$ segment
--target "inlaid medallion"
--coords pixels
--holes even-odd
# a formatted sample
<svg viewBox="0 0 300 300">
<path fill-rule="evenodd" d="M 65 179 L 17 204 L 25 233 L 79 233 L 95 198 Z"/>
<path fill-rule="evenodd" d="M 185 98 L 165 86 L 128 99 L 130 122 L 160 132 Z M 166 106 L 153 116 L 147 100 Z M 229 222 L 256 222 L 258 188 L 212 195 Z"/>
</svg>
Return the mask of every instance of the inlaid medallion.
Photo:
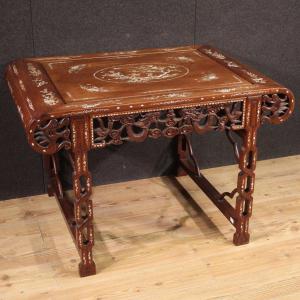
<svg viewBox="0 0 300 300">
<path fill-rule="evenodd" d="M 184 76 L 189 73 L 189 69 L 184 66 L 180 65 L 172 64 L 161 64 L 130 64 L 115 66 L 107 68 L 102 69 L 94 73 L 94 77 L 99 80 L 112 82 L 119 83 L 145 83 L 149 82 L 158 81 L 169 80 Z"/>
</svg>

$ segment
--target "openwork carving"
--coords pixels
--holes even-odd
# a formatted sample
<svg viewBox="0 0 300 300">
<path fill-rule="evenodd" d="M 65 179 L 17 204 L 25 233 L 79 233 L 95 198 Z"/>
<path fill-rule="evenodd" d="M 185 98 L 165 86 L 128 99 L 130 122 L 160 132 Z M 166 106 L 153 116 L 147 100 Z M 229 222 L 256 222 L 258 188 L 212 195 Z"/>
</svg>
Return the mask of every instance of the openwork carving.
<svg viewBox="0 0 300 300">
<path fill-rule="evenodd" d="M 69 122 L 70 124 L 69 118 L 63 118 L 61 119 L 51 119 L 46 121 L 42 121 L 36 124 L 35 129 L 31 130 L 33 133 L 31 136 L 31 144 L 36 151 L 44 153 L 51 154 L 56 152 L 63 148 L 68 149 L 71 147 L 70 135 Z"/>
<path fill-rule="evenodd" d="M 244 102 L 241 100 L 231 103 L 210 105 L 198 107 L 166 110 L 167 111 L 137 113 L 128 115 L 103 117 L 93 117 L 92 124 L 93 147 L 104 147 L 108 145 L 119 145 L 126 141 L 143 142 L 147 137 L 154 138 L 158 138 L 162 136 L 171 138 L 181 134 L 186 134 L 194 131 L 199 134 L 215 130 L 222 131 L 226 129 L 241 129 L 244 125 Z"/>
<path fill-rule="evenodd" d="M 94 244 L 93 215 L 93 207 L 91 198 L 92 180 L 91 175 L 88 169 L 87 151 L 88 149 L 84 139 L 86 130 L 86 124 L 84 119 L 79 119 L 75 120 L 72 120 L 71 129 L 72 127 L 72 134 L 73 152 L 71 156 L 71 164 L 73 167 L 73 187 L 75 198 L 74 204 L 75 226 L 75 238 L 81 259 L 79 267 L 80 275 L 85 276 L 92 274 L 95 274 L 96 270 L 92 255 L 92 248 Z"/>
<path fill-rule="evenodd" d="M 262 122 L 268 121 L 268 122 L 276 124 L 280 123 L 287 119 L 289 115 L 292 111 L 294 106 L 293 99 L 288 96 L 289 95 L 281 94 L 275 94 L 271 95 L 264 95 L 262 98 Z"/>
<path fill-rule="evenodd" d="M 257 156 L 257 149 L 256 145 L 257 139 L 257 131 L 260 124 L 261 101 L 261 97 L 251 97 L 247 103 L 247 112 L 249 115 L 256 116 L 256 118 L 250 118 L 242 135 L 242 146 L 239 155 L 239 167 L 240 171 L 238 175 L 237 188 L 238 195 L 236 199 L 235 216 L 234 224 L 236 228 L 236 231 L 234 235 L 233 242 L 237 245 L 245 244 L 249 242 L 249 219 L 252 213 L 253 195 L 254 190 L 255 172 Z"/>
</svg>

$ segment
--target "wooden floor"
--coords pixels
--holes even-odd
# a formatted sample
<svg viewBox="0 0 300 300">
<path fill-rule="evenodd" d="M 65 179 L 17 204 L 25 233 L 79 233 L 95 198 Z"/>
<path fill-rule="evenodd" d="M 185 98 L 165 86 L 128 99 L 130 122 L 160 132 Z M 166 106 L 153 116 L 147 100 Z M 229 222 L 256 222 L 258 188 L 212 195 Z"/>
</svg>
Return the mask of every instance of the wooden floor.
<svg viewBox="0 0 300 300">
<path fill-rule="evenodd" d="M 79 279 L 77 272 L 78 256 L 66 226 L 54 198 L 44 195 L 0 202 L 0 299 L 56 299 L 92 299 L 103 300 L 126 299 L 130 300 L 205 299 L 300 299 L 300 155 L 259 162 L 257 167 L 256 187 L 253 214 L 250 224 L 251 244 L 237 247 L 232 244 L 233 228 L 189 178 L 156 178 L 95 187 L 93 197 L 95 208 L 95 229 L 96 243 L 94 254 L 98 271 L 97 275 Z M 235 186 L 237 169 L 233 166 L 205 170 L 204 173 L 221 191 L 230 190 Z M 196 209 L 192 201 L 199 203 L 201 209 Z"/>
</svg>

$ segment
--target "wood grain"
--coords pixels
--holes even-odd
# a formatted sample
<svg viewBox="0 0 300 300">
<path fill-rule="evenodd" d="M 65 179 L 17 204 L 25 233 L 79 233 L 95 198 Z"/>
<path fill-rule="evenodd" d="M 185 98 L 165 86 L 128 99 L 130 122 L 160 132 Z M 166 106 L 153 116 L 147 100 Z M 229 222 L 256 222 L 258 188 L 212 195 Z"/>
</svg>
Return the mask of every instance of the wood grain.
<svg viewBox="0 0 300 300">
<path fill-rule="evenodd" d="M 254 212 L 250 226 L 251 244 L 237 247 L 232 245 L 231 240 L 234 229 L 217 209 L 188 177 L 182 177 L 175 179 L 164 177 L 122 183 L 95 187 L 93 195 L 96 244 L 94 248 L 94 259 L 97 265 L 102 267 L 95 276 L 81 278 L 77 277 L 77 267 L 79 260 L 72 240 L 54 199 L 43 195 L 0 202 L 0 226 L 2 234 L 0 238 L 0 300 L 21 299 L 94 299 L 101 300 L 128 299 L 132 300 L 151 299 L 300 299 L 300 240 L 299 236 L 300 186 L 300 155 L 258 162 L 254 200 Z M 236 178 L 236 166 L 208 169 L 203 172 L 221 190 L 230 190 Z M 192 205 L 195 200 L 201 208 Z"/>
</svg>

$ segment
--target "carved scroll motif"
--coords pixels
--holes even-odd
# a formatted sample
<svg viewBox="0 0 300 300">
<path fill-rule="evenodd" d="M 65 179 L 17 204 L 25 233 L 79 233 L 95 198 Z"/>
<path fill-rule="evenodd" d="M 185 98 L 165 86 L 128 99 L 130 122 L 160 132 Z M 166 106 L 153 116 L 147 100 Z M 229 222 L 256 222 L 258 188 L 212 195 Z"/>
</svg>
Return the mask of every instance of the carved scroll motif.
<svg viewBox="0 0 300 300">
<path fill-rule="evenodd" d="M 32 134 L 31 133 L 30 140 L 31 146 L 38 152 L 49 154 L 53 154 L 63 148 L 68 149 L 71 147 L 70 135 L 69 122 L 70 124 L 69 118 L 64 118 L 60 119 L 52 119 L 44 121 L 38 122 L 33 129 L 30 130 Z"/>
<path fill-rule="evenodd" d="M 92 120 L 93 147 L 104 147 L 108 145 L 119 145 L 126 141 L 143 142 L 147 137 L 154 138 L 158 138 L 162 136 L 171 138 L 181 134 L 186 134 L 194 131 L 199 134 L 215 130 L 222 131 L 226 129 L 242 129 L 244 125 L 244 112 L 243 114 L 244 101 L 240 100 L 232 103 L 226 103 L 189 108 L 173 109 L 163 111 L 138 113 L 127 115 L 103 117 L 94 117 Z"/>
<path fill-rule="evenodd" d="M 287 95 L 283 94 L 275 94 L 271 95 L 264 95 L 262 98 L 262 122 L 266 121 L 274 124 L 278 124 L 286 120 L 289 116 L 293 110 L 294 106 L 294 100 Z"/>
</svg>

